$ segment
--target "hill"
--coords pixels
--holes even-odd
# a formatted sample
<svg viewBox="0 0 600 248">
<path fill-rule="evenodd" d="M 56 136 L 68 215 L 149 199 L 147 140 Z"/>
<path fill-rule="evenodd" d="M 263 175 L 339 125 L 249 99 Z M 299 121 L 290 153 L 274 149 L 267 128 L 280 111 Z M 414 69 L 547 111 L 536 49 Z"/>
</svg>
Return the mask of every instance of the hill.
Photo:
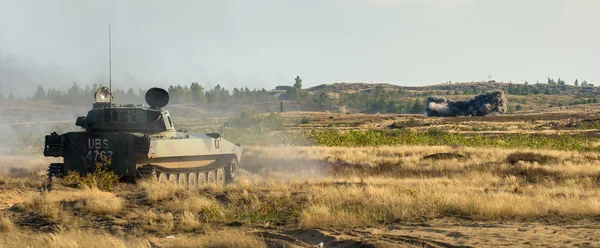
<svg viewBox="0 0 600 248">
<path fill-rule="evenodd" d="M 550 90 L 561 93 L 557 95 L 563 95 L 576 96 L 582 94 L 600 94 L 600 87 L 588 86 L 559 85 L 539 84 L 517 84 L 502 82 L 469 82 L 449 83 L 435 84 L 423 86 L 404 86 L 385 83 L 378 83 L 374 84 L 366 83 L 353 83 L 343 82 L 341 83 L 323 84 L 306 89 L 307 91 L 312 92 L 324 91 L 334 93 L 346 93 L 371 92 L 380 87 L 387 91 L 396 91 L 403 90 L 415 92 L 435 92 L 458 91 L 484 92 L 494 90 L 499 90 L 508 91 L 509 87 L 522 88 L 526 86 L 532 89 L 539 89 L 540 93 L 544 93 Z"/>
<path fill-rule="evenodd" d="M 360 83 L 343 83 L 323 84 L 306 89 L 310 94 L 317 95 L 323 92 L 332 98 L 334 104 L 344 105 L 348 107 L 357 108 L 369 113 L 422 113 L 423 105 L 428 96 L 440 96 L 455 100 L 465 100 L 480 94 L 494 90 L 501 90 L 505 92 L 508 100 L 508 112 L 543 112 L 556 107 L 569 111 L 573 108 L 582 109 L 577 105 L 586 105 L 599 102 L 597 95 L 600 93 L 600 88 L 591 86 L 577 86 L 561 84 L 517 84 L 502 82 L 464 82 L 462 83 L 448 83 L 420 86 L 404 86 L 380 83 L 376 84 Z"/>
</svg>

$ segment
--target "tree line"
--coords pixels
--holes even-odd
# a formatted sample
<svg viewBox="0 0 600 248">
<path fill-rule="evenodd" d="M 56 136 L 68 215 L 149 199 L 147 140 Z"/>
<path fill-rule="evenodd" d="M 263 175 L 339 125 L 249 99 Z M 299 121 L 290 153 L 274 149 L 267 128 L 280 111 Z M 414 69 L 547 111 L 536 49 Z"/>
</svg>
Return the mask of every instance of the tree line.
<svg viewBox="0 0 600 248">
<path fill-rule="evenodd" d="M 198 83 L 194 82 L 189 87 L 186 85 L 182 87 L 181 85 L 173 86 L 169 86 L 167 90 L 173 103 L 199 103 L 222 104 L 247 104 L 262 103 L 274 100 L 272 96 L 263 88 L 260 90 L 255 89 L 251 90 L 247 87 L 243 88 L 234 88 L 231 92 L 217 84 L 213 89 L 207 90 Z"/>
<path fill-rule="evenodd" d="M 247 88 L 234 88 L 232 92 L 218 85 L 211 89 L 207 90 L 198 83 L 193 81 L 189 86 L 173 85 L 169 86 L 167 90 L 170 96 L 170 103 L 200 103 L 223 104 L 249 104 L 267 102 L 275 99 L 264 89 L 259 90 L 255 89 L 251 90 Z M 95 91 L 103 85 L 98 84 L 86 85 L 82 88 L 78 83 L 74 82 L 71 87 L 64 91 L 51 88 L 46 90 L 43 86 L 39 85 L 32 97 L 26 98 L 26 100 L 43 101 L 50 101 L 55 104 L 72 105 L 77 105 L 92 102 Z M 146 90 L 140 88 L 136 90 L 130 87 L 126 90 L 113 88 L 112 92 L 115 103 L 129 103 L 140 104 L 145 102 L 145 94 Z M 12 93 L 7 100 L 14 100 Z M 1 94 L 0 100 L 5 100 Z"/>
<path fill-rule="evenodd" d="M 50 101 L 55 104 L 70 105 L 80 105 L 83 103 L 89 103 L 93 100 L 93 96 L 97 89 L 103 86 L 99 84 L 86 85 L 82 88 L 78 83 L 74 82 L 70 88 L 65 91 L 52 88 L 46 90 L 43 86 L 39 85 L 34 94 L 29 100 L 40 101 Z M 115 103 L 143 103 L 145 91 L 141 89 L 134 90 L 131 86 L 128 90 L 120 89 L 114 89 L 114 87 L 112 92 Z"/>
</svg>

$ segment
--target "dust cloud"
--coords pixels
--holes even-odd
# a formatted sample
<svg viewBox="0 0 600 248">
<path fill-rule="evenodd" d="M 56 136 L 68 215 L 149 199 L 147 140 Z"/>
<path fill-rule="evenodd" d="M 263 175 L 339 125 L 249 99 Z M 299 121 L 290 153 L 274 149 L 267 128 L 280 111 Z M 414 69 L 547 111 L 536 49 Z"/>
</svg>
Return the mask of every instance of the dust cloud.
<svg viewBox="0 0 600 248">
<path fill-rule="evenodd" d="M 449 117 L 462 116 L 483 116 L 491 114 L 502 114 L 506 112 L 507 106 L 507 100 L 503 91 L 498 90 L 479 95 L 472 99 L 467 101 L 456 101 L 448 100 L 442 97 L 429 97 L 427 100 L 425 114 L 427 116 Z"/>
</svg>

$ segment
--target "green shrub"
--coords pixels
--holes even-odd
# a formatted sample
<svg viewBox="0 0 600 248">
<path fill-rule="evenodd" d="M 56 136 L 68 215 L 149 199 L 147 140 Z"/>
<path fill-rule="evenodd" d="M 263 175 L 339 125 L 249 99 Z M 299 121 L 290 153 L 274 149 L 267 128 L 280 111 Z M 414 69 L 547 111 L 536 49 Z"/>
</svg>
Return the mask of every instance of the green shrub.
<svg viewBox="0 0 600 248">
<path fill-rule="evenodd" d="M 62 180 L 62 184 L 66 186 L 78 188 L 97 188 L 104 191 L 111 191 L 115 183 L 117 183 L 120 177 L 116 175 L 113 172 L 106 169 L 102 162 L 97 162 L 96 165 L 95 171 L 89 173 L 85 176 L 80 176 L 79 172 L 75 171 L 70 171 Z M 108 163 L 110 164 L 110 160 Z"/>
<path fill-rule="evenodd" d="M 580 135 L 564 134 L 560 134 L 553 136 L 539 136 L 521 133 L 494 137 L 477 134 L 472 135 L 456 133 L 450 133 L 436 129 L 430 129 L 424 132 L 407 129 L 401 130 L 382 130 L 350 131 L 342 133 L 335 130 L 312 130 L 306 135 L 314 141 L 316 145 L 329 146 L 346 146 L 350 147 L 365 146 L 382 146 L 405 145 L 436 146 L 457 146 L 480 147 L 479 146 L 512 148 L 521 147 L 539 149 L 568 150 L 585 151 L 599 151 L 599 147 L 593 146 L 598 139 L 594 138 L 590 138 Z"/>
<path fill-rule="evenodd" d="M 302 124 L 309 124 L 310 121 L 308 117 L 302 117 L 301 121 L 299 122 Z"/>
</svg>

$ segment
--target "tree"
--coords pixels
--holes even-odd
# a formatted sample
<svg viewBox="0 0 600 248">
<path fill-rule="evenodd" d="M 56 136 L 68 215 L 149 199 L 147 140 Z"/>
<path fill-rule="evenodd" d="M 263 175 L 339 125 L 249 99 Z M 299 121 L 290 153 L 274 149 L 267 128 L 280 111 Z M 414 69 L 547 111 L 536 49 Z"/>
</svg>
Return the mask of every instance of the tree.
<svg viewBox="0 0 600 248">
<path fill-rule="evenodd" d="M 326 101 L 328 97 L 326 93 L 322 91 L 321 90 L 318 100 L 318 104 L 324 104 Z"/>
<path fill-rule="evenodd" d="M 0 101 L 4 100 L 4 96 L 0 93 Z"/>
<path fill-rule="evenodd" d="M 531 90 L 529 86 L 530 85 L 523 85 L 525 86 L 521 88 L 521 94 L 524 95 L 529 95 L 531 94 Z"/>
<path fill-rule="evenodd" d="M 72 86 L 68 89 L 67 94 L 70 97 L 78 97 L 82 90 L 76 82 L 73 82 Z"/>
<path fill-rule="evenodd" d="M 128 103 L 132 103 L 136 102 L 137 97 L 133 89 L 130 87 L 127 92 L 126 94 L 126 98 L 125 98 Z"/>
<path fill-rule="evenodd" d="M 578 79 L 575 79 L 574 84 L 576 86 L 580 85 L 579 84 Z"/>
<path fill-rule="evenodd" d="M 8 100 L 13 101 L 11 100 L 15 100 L 15 99 L 12 93 L 10 93 L 7 99 Z"/>
<path fill-rule="evenodd" d="M 559 78 L 558 77 L 557 84 L 560 85 L 565 85 L 565 81 Z"/>
<path fill-rule="evenodd" d="M 293 86 L 294 88 L 298 89 L 302 89 L 302 79 L 298 76 L 294 79 L 295 81 L 295 82 Z"/>
<path fill-rule="evenodd" d="M 415 114 L 424 113 L 425 109 L 425 105 L 417 98 L 416 98 L 414 103 L 410 110 L 411 113 Z"/>
<path fill-rule="evenodd" d="M 45 91 L 41 85 L 39 85 L 34 95 L 34 100 L 38 101 L 43 100 L 45 100 L 47 96 Z"/>
<path fill-rule="evenodd" d="M 192 101 L 196 103 L 205 103 L 207 102 L 207 98 L 205 93 L 205 89 L 200 85 L 196 82 L 191 84 L 190 88 L 192 95 Z"/>
<path fill-rule="evenodd" d="M 398 113 L 400 112 L 400 108 L 392 101 L 389 101 L 387 105 L 385 110 L 386 110 L 387 113 Z"/>
<path fill-rule="evenodd" d="M 380 98 L 384 97 L 385 93 L 385 90 L 383 86 L 377 86 L 375 87 L 375 91 L 374 93 L 376 98 Z"/>
<path fill-rule="evenodd" d="M 146 91 L 145 91 L 141 88 L 139 88 L 138 91 L 138 96 L 142 98 L 145 98 L 145 95 Z"/>
</svg>

